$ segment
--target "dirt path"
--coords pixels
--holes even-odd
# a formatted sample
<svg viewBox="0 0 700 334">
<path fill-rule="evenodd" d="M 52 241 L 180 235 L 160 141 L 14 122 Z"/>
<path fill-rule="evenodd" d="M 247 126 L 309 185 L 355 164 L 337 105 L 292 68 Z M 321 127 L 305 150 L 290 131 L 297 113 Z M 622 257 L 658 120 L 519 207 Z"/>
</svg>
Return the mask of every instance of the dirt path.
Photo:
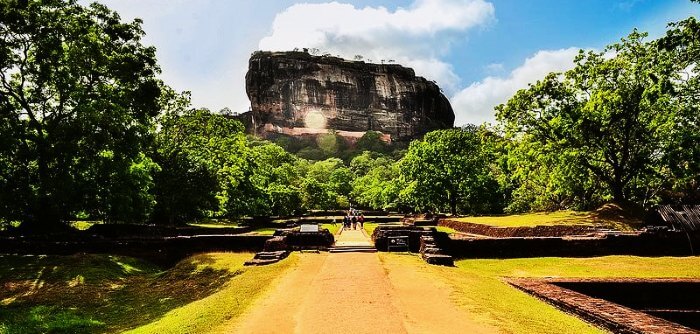
<svg viewBox="0 0 700 334">
<path fill-rule="evenodd" d="M 453 304 L 449 298 L 451 291 L 447 285 L 439 284 L 429 272 L 406 266 L 382 263 L 376 253 L 324 253 L 320 254 L 301 254 L 300 264 L 280 280 L 278 285 L 264 298 L 259 301 L 237 323 L 231 324 L 230 330 L 236 333 L 466 333 L 496 332 L 468 320 L 470 316 Z M 343 231 L 336 244 L 359 244 L 368 242 L 367 237 L 359 231 Z"/>
</svg>

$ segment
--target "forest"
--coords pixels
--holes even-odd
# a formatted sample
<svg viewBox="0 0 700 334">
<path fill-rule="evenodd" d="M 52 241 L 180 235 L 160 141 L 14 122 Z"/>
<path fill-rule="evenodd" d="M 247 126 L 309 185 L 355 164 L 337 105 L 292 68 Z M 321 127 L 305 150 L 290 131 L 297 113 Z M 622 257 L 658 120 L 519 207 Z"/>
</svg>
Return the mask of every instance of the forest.
<svg viewBox="0 0 700 334">
<path fill-rule="evenodd" d="M 649 208 L 659 204 L 700 204 L 700 66 L 700 22 L 694 17 L 669 24 L 664 35 L 656 39 L 636 30 L 602 50 L 581 50 L 569 72 L 550 74 L 530 84 L 495 109 L 496 124 L 482 124 L 432 132 L 407 144 L 385 144 L 375 132 L 368 132 L 352 147 L 332 131 L 319 137 L 314 147 L 296 147 L 288 140 L 263 140 L 247 134 L 242 124 L 225 113 L 191 107 L 189 92 L 176 92 L 161 80 L 154 47 L 143 45 L 142 21 L 124 22 L 117 13 L 102 5 L 81 6 L 75 1 L 0 1 L 0 226 L 17 226 L 30 232 L 58 229 L 75 220 L 178 225 L 207 218 L 234 218 L 246 216 L 286 216 L 314 210 L 343 209 L 352 205 L 363 209 L 479 215 L 567 209 L 589 210 L 611 201 L 630 208 Z"/>
</svg>

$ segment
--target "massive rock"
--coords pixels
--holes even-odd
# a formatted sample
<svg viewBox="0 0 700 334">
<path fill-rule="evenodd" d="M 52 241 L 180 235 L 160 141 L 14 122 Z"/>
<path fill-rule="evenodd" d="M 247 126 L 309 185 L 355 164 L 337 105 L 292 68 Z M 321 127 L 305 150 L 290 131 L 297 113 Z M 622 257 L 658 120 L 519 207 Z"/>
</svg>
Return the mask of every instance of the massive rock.
<svg viewBox="0 0 700 334">
<path fill-rule="evenodd" d="M 329 129 L 337 130 L 340 135 L 357 138 L 369 130 L 381 132 L 386 140 L 404 140 L 411 139 L 435 129 L 452 128 L 455 117 L 449 102 L 434 82 L 415 76 L 414 70 L 395 64 L 371 64 L 360 61 L 351 61 L 329 56 L 314 56 L 304 52 L 256 52 L 251 56 L 246 81 L 247 94 L 251 102 L 251 125 L 255 133 L 263 136 L 273 133 L 296 135 L 328 133 Z"/>
</svg>

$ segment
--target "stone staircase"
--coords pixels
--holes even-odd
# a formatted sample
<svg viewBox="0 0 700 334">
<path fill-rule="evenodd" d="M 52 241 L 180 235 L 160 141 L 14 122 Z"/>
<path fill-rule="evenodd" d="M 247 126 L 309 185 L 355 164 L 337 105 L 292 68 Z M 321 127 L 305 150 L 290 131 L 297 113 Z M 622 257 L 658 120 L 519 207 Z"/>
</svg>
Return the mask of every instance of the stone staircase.
<svg viewBox="0 0 700 334">
<path fill-rule="evenodd" d="M 253 259 L 245 262 L 244 266 L 265 265 L 275 263 L 285 258 L 289 255 L 289 252 L 285 250 L 281 251 L 265 251 L 256 253 Z"/>
<path fill-rule="evenodd" d="M 421 236 L 420 241 L 420 252 L 421 256 L 427 263 L 435 265 L 454 266 L 454 262 L 453 257 L 449 255 L 441 248 L 437 244 L 434 237 L 430 236 Z"/>
<path fill-rule="evenodd" d="M 329 251 L 331 253 L 349 253 L 353 252 L 358 253 L 356 252 L 367 253 L 373 253 L 377 252 L 376 248 L 371 245 L 356 245 L 348 244 L 346 245 L 337 245 L 330 248 Z"/>
</svg>

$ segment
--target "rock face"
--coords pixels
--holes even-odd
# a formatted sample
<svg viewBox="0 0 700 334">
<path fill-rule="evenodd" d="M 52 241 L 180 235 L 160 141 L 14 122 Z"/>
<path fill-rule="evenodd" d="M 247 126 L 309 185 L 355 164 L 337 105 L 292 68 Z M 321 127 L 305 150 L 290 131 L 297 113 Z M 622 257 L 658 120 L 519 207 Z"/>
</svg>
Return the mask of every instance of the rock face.
<svg viewBox="0 0 700 334">
<path fill-rule="evenodd" d="M 435 129 L 452 128 L 455 116 L 449 102 L 435 83 L 416 76 L 412 69 L 393 64 L 370 64 L 359 61 L 351 61 L 329 56 L 313 56 L 305 52 L 255 52 L 250 59 L 248 72 L 246 76 L 246 90 L 252 106 L 252 126 L 255 133 L 264 136 L 271 133 L 295 135 L 328 133 L 329 129 L 337 130 L 339 134 L 349 137 L 358 137 L 370 130 L 382 132 L 387 140 L 404 140 L 411 139 Z"/>
</svg>

